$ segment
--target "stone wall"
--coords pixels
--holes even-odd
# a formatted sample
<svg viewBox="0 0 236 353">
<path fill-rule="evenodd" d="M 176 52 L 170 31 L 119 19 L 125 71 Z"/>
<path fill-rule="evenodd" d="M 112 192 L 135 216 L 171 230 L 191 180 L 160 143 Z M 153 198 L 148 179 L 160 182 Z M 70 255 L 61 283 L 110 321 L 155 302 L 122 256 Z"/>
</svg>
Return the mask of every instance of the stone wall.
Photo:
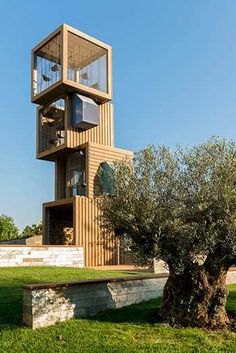
<svg viewBox="0 0 236 353">
<path fill-rule="evenodd" d="M 152 271 L 157 274 L 162 273 L 168 273 L 168 269 L 167 265 L 164 261 L 160 260 L 156 261 L 154 258 L 153 263 Z"/>
<path fill-rule="evenodd" d="M 236 268 L 232 268 L 230 269 L 232 270 L 228 271 L 226 281 L 227 285 L 234 284 L 236 284 Z"/>
<path fill-rule="evenodd" d="M 158 274 L 160 275 L 134 276 L 123 278 L 115 278 L 53 284 L 27 285 L 23 286 L 24 295 L 23 306 L 23 321 L 25 325 L 33 328 L 37 328 L 52 325 L 57 322 L 76 317 L 86 317 L 91 316 L 108 309 L 114 309 L 160 297 L 162 293 L 168 274 Z M 236 270 L 230 270 L 227 276 L 227 284 L 236 283 Z"/>
<path fill-rule="evenodd" d="M 166 281 L 166 275 L 158 275 L 150 276 L 135 276 L 124 278 L 101 279 L 90 281 L 83 281 L 60 284 L 42 285 L 27 285 L 23 287 L 24 291 L 24 298 L 23 309 L 24 313 L 23 320 L 24 324 L 33 328 L 38 328 L 54 324 L 59 321 L 63 321 L 75 317 L 84 317 L 91 316 L 108 309 L 120 308 L 128 305 L 145 301 L 161 296 L 164 285 Z"/>
<path fill-rule="evenodd" d="M 27 266 L 61 266 L 80 267 L 84 267 L 84 253 L 82 247 L 70 246 L 65 247 L 61 246 L 35 246 L 13 245 L 0 245 L 0 267 Z"/>
</svg>

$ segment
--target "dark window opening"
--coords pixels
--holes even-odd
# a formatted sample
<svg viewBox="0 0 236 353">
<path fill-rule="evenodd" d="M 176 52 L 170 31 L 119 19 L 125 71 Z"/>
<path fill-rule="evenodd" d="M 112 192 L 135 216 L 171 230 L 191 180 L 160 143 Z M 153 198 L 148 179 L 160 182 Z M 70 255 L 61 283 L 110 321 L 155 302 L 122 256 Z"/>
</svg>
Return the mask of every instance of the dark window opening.
<svg viewBox="0 0 236 353">
<path fill-rule="evenodd" d="M 48 211 L 47 223 L 48 221 L 47 228 L 47 243 L 50 245 L 74 245 L 75 241 L 73 225 L 73 204 L 68 204 L 70 205 L 65 205 L 52 207 L 48 208 L 47 213 Z"/>
</svg>

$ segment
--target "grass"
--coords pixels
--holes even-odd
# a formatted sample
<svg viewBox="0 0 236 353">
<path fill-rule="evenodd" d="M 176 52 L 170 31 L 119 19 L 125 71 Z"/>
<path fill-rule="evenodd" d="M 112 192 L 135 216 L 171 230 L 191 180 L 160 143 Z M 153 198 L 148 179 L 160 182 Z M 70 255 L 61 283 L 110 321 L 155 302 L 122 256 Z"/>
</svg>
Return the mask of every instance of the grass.
<svg viewBox="0 0 236 353">
<path fill-rule="evenodd" d="M 74 319 L 45 328 L 34 330 L 19 326 L 21 319 L 22 294 L 21 287 L 23 283 L 30 283 L 84 279 L 103 277 L 118 276 L 134 274 L 133 272 L 85 270 L 58 268 L 18 268 L 14 269 L 0 269 L 0 318 L 5 325 L 0 328 L 0 353 L 73 353 L 82 352 L 105 353 L 131 353 L 135 352 L 148 353 L 156 352 L 171 353 L 218 353 L 222 352 L 229 353 L 236 352 L 236 333 L 227 331 L 219 332 L 208 332 L 198 329 L 177 329 L 161 324 L 150 325 L 149 320 L 160 304 L 160 299 L 104 313 L 88 319 Z M 231 285 L 227 306 L 227 310 L 236 311 L 236 285 Z"/>
<path fill-rule="evenodd" d="M 73 281 L 87 279 L 92 279 L 104 277 L 112 277 L 133 275 L 142 274 L 132 271 L 110 271 L 83 269 L 60 267 L 20 267 L 16 268 L 0 268 L 0 325 L 5 324 L 11 324 L 20 325 L 22 321 L 22 308 L 23 294 L 22 285 L 25 284 L 39 283 L 58 282 Z"/>
</svg>

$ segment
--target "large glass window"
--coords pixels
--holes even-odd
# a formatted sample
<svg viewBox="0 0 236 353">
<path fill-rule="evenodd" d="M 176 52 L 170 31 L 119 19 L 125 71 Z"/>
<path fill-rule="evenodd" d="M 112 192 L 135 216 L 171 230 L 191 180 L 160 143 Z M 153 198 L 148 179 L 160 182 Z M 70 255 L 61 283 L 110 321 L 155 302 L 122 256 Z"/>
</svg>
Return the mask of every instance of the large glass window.
<svg viewBox="0 0 236 353">
<path fill-rule="evenodd" d="M 35 71 L 36 69 L 36 74 L 34 77 L 33 88 L 34 86 L 34 94 L 39 93 L 61 79 L 61 34 L 58 34 L 50 40 L 44 45 L 36 51 L 34 61 L 35 59 L 34 66 Z"/>
<path fill-rule="evenodd" d="M 43 151 L 51 149 L 52 147 L 56 147 L 61 145 L 65 143 L 65 99 L 60 99 L 44 107 L 40 110 L 39 117 L 40 121 L 39 128 L 39 152 L 43 152 Z"/>
<path fill-rule="evenodd" d="M 67 184 L 68 196 L 70 197 L 78 195 L 81 196 L 86 196 L 86 167 L 85 150 L 80 150 L 70 155 L 67 160 Z"/>
<path fill-rule="evenodd" d="M 70 32 L 68 34 L 68 66 L 67 75 L 68 79 L 94 89 L 107 93 L 107 50 L 101 47 Z"/>
</svg>

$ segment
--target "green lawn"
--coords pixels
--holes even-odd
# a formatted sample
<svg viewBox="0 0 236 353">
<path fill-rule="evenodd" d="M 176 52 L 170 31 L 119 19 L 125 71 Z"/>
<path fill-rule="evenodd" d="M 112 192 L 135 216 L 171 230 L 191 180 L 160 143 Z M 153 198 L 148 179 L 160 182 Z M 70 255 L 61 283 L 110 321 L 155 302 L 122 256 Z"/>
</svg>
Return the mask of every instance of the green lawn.
<svg viewBox="0 0 236 353">
<path fill-rule="evenodd" d="M 0 269 L 0 318 L 5 325 L 0 328 L 0 353 L 7 353 L 65 353 L 88 352 L 100 353 L 113 352 L 122 352 L 129 353 L 136 352 L 147 353 L 151 352 L 192 353 L 225 352 L 229 353 L 236 352 L 236 333 L 226 331 L 222 332 L 205 332 L 199 329 L 175 329 L 162 324 L 150 325 L 149 320 L 159 304 L 161 300 L 153 300 L 146 303 L 135 305 L 114 311 L 110 311 L 88 319 L 75 319 L 45 328 L 36 330 L 20 327 L 22 299 L 21 285 L 25 283 L 48 282 L 118 276 L 135 274 L 131 272 L 120 272 L 55 268 L 14 268 L 14 269 Z M 230 289 L 227 308 L 232 311 L 236 311 L 236 285 L 232 285 Z"/>
</svg>

